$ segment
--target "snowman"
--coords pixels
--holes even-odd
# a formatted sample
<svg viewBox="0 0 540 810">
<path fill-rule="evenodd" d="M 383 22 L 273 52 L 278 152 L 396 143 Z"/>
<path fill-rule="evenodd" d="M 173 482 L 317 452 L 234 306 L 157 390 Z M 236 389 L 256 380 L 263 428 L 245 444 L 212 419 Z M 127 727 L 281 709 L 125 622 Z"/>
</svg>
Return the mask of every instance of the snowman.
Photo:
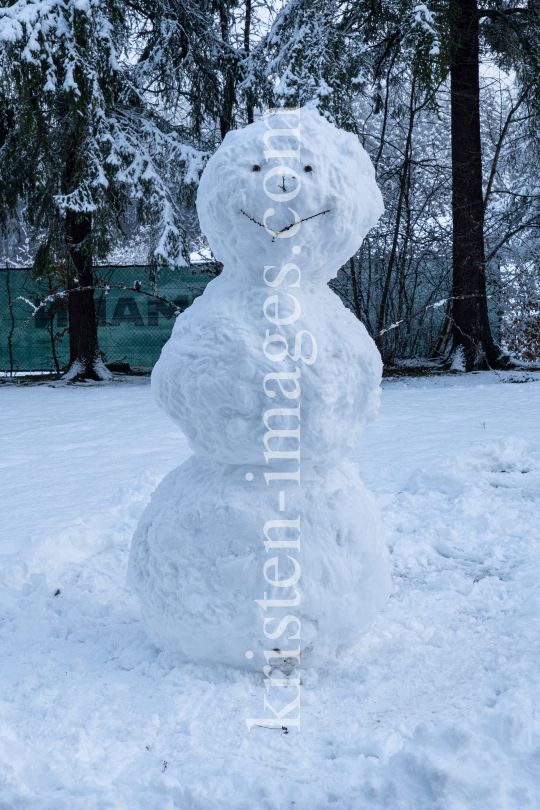
<svg viewBox="0 0 540 810">
<path fill-rule="evenodd" d="M 318 667 L 370 630 L 390 590 L 389 559 L 376 498 L 362 484 L 356 466 L 346 458 L 378 411 L 382 366 L 379 352 L 363 326 L 326 284 L 355 252 L 384 209 L 369 157 L 352 134 L 337 129 L 314 109 L 277 110 L 243 129 L 229 132 L 202 175 L 196 203 L 201 227 L 224 270 L 179 318 L 152 374 L 152 390 L 157 402 L 185 434 L 195 454 L 161 481 L 133 536 L 127 579 L 140 599 L 147 632 L 159 648 L 177 653 L 185 661 L 253 669 Z"/>
</svg>

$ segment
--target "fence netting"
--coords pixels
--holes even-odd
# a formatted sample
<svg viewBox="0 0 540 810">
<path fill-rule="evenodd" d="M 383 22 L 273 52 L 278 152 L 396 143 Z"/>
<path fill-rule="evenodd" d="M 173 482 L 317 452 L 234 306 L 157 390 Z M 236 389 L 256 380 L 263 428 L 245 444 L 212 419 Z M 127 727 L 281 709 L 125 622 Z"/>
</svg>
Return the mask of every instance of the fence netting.
<svg viewBox="0 0 540 810">
<path fill-rule="evenodd" d="M 106 294 L 100 290 L 95 290 L 94 301 L 98 326 L 99 347 L 106 362 L 123 361 L 133 367 L 151 368 L 158 359 L 163 345 L 169 339 L 175 319 L 173 307 L 161 301 L 141 295 L 133 288 L 136 281 L 140 282 L 142 290 L 154 291 L 149 282 L 149 267 L 132 266 L 128 267 L 98 267 L 93 271 L 97 280 L 132 289 L 112 289 Z M 32 306 L 20 299 L 7 311 L 9 303 L 20 295 L 36 304 L 48 294 L 53 285 L 46 280 L 33 281 L 27 268 L 5 268 L 0 270 L 0 317 L 5 313 L 0 325 L 0 371 L 8 372 L 27 371 L 60 371 L 67 366 L 69 359 L 69 323 L 66 299 L 58 299 L 41 309 L 25 327 L 20 329 L 32 313 Z M 207 284 L 214 276 L 213 267 L 197 265 L 173 270 L 161 269 L 157 283 L 157 293 L 183 309 L 191 305 L 194 299 L 202 294 Z"/>
</svg>

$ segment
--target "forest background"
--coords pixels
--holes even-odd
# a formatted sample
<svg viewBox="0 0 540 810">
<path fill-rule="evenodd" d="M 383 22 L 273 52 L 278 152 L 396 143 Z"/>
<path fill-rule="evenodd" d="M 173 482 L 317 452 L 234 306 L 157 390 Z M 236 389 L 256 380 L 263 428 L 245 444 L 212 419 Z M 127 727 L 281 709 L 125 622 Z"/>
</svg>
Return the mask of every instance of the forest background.
<svg viewBox="0 0 540 810">
<path fill-rule="evenodd" d="M 145 263 L 154 285 L 163 266 L 180 267 L 207 250 L 194 209 L 197 184 L 205 164 L 230 129 L 248 125 L 270 107 L 313 105 L 333 123 L 356 134 L 372 159 L 385 204 L 385 214 L 331 285 L 374 337 L 387 365 L 401 358 L 430 357 L 461 370 L 504 367 L 508 356 L 534 362 L 540 354 L 540 204 L 538 115 L 540 102 L 540 8 L 536 1 L 443 0 L 427 5 L 405 0 L 199 0 L 17 0 L 0 10 L 0 214 L 2 266 L 27 266 L 33 277 L 52 282 L 56 304 L 69 310 L 70 376 L 95 379 L 103 376 L 94 306 L 95 268 L 99 263 Z"/>
</svg>

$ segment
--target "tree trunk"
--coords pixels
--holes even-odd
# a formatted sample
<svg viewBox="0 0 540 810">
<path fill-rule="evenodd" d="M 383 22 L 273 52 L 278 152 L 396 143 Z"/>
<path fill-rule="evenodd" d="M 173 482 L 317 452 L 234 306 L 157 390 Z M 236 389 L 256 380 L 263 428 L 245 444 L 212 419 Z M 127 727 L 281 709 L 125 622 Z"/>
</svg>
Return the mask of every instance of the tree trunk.
<svg viewBox="0 0 540 810">
<path fill-rule="evenodd" d="M 79 292 L 69 292 L 68 299 L 70 356 L 69 368 L 66 376 L 71 379 L 76 378 L 83 379 L 87 378 L 95 380 L 101 379 L 106 375 L 98 372 L 103 365 L 99 356 L 97 332 L 97 321 L 94 306 L 94 290 L 87 290 Z M 93 286 L 92 257 L 81 245 L 90 234 L 92 225 L 91 214 L 82 214 L 67 210 L 66 215 L 66 240 L 73 265 L 71 269 L 68 290 L 75 290 L 79 287 Z"/>
<path fill-rule="evenodd" d="M 235 98 L 234 75 L 234 67 L 232 63 L 232 52 L 230 48 L 229 33 L 229 12 L 226 4 L 226 0 L 220 0 L 219 7 L 221 34 L 224 45 L 224 54 L 223 81 L 224 83 L 222 108 L 220 118 L 220 132 L 222 141 L 233 126 L 233 110 Z"/>
<path fill-rule="evenodd" d="M 380 333 L 383 329 L 390 292 L 390 286 L 395 262 L 398 255 L 398 242 L 400 237 L 402 212 L 406 201 L 407 184 L 410 180 L 410 172 L 412 149 L 412 138 L 415 121 L 416 110 L 414 105 L 415 87 L 415 80 L 413 79 L 410 96 L 409 117 L 407 136 L 405 145 L 404 158 L 400 175 L 400 189 L 397 207 L 391 251 L 386 272 L 386 276 L 380 304 L 377 325 L 377 334 L 375 341 L 382 354 L 383 342 Z"/>
<path fill-rule="evenodd" d="M 361 321 L 361 312 L 359 300 L 358 295 L 356 274 L 355 273 L 354 259 L 352 256 L 350 259 L 350 267 L 352 287 L 353 297 L 353 302 L 355 313 L 357 318 Z"/>
<path fill-rule="evenodd" d="M 466 371 L 485 368 L 499 364 L 500 352 L 493 339 L 489 326 L 486 288 L 484 240 L 484 216 L 482 182 L 482 163 L 480 121 L 479 58 L 479 18 L 476 0 L 457 0 L 457 15 L 454 25 L 454 45 L 452 53 L 451 80 L 452 199 L 453 229 L 453 297 L 464 297 L 453 301 L 453 349 L 463 348 Z"/>
<path fill-rule="evenodd" d="M 252 0 L 245 0 L 245 14 L 244 37 L 244 49 L 246 56 L 250 54 L 250 33 L 252 9 Z M 247 117 L 247 123 L 250 124 L 254 122 L 254 110 L 251 89 L 248 92 L 248 101 L 246 109 Z"/>
</svg>

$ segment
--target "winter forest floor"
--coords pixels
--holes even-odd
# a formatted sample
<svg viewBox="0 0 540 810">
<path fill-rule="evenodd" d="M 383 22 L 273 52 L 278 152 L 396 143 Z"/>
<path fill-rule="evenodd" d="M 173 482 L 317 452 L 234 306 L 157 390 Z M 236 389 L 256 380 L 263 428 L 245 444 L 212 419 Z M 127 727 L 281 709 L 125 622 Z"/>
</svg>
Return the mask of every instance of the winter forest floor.
<svg viewBox="0 0 540 810">
<path fill-rule="evenodd" d="M 393 565 L 393 593 L 372 631 L 353 649 L 318 672 L 303 672 L 301 732 L 255 728 L 248 734 L 244 718 L 260 716 L 264 689 L 262 675 L 197 666 L 184 666 L 152 647 L 140 623 L 138 604 L 124 583 L 129 543 L 138 518 L 159 480 L 190 454 L 185 438 L 153 404 L 147 377 L 125 378 L 116 385 L 0 385 L 0 658 L 0 809 L 7 810 L 300 810 L 520 810 L 540 805 L 540 373 L 512 373 L 390 378 L 384 381 L 381 412 L 354 455 L 365 483 L 376 493 L 384 516 Z"/>
</svg>

